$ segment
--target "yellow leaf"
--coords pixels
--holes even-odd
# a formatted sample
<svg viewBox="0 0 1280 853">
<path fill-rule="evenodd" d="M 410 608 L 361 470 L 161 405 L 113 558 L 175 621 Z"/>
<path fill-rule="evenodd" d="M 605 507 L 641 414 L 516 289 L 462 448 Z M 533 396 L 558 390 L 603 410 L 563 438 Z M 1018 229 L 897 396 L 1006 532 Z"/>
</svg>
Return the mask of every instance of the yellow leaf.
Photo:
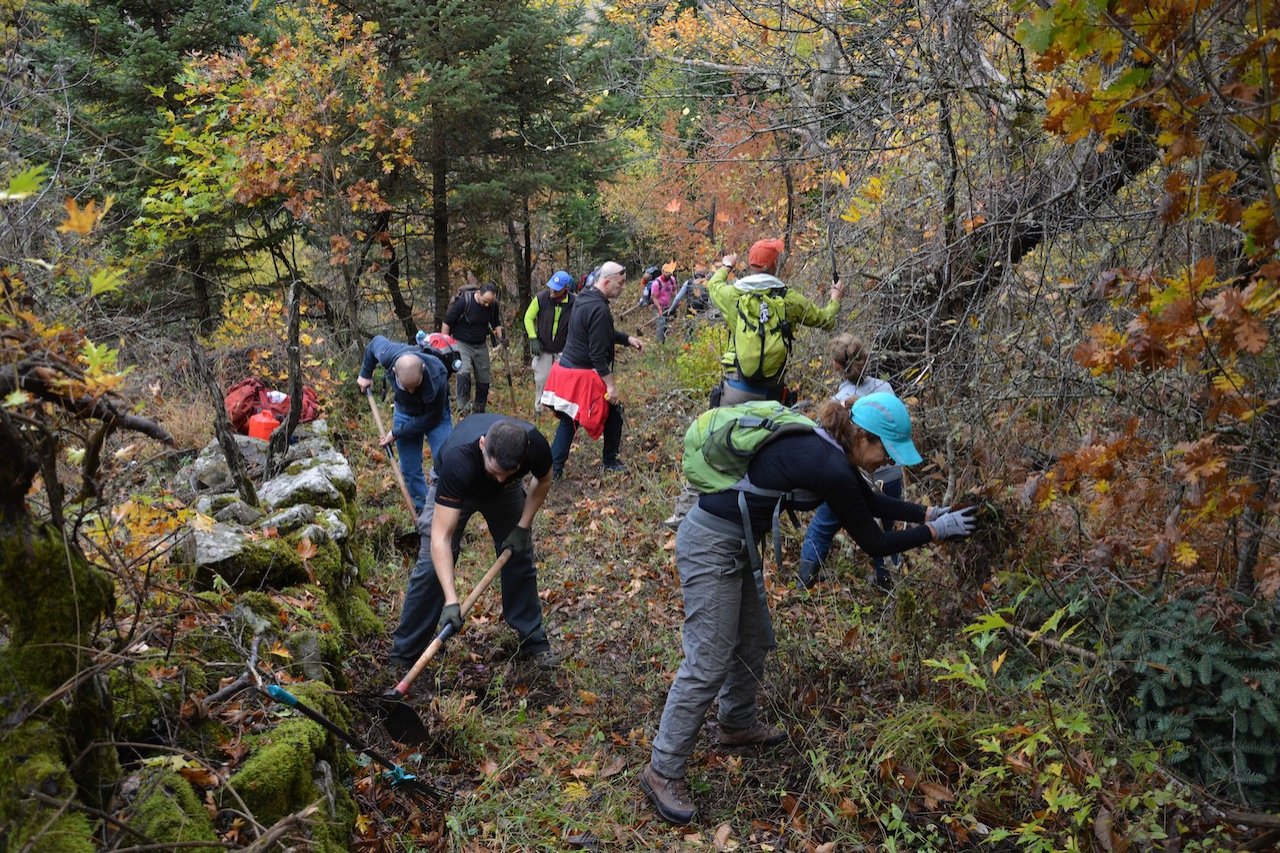
<svg viewBox="0 0 1280 853">
<path fill-rule="evenodd" d="M 585 784 L 578 781 L 574 781 L 567 784 L 564 789 L 564 799 L 569 802 L 576 802 L 585 799 L 588 795 L 588 790 Z"/>
<path fill-rule="evenodd" d="M 193 528 L 201 532 L 210 532 L 214 527 L 216 522 L 213 518 L 202 513 L 197 513 L 190 523 Z"/>
<path fill-rule="evenodd" d="M 368 834 L 372 825 L 370 820 L 366 814 L 362 813 L 357 816 L 355 823 L 355 826 L 359 834 L 364 835 Z"/>
<path fill-rule="evenodd" d="M 269 649 L 269 653 L 273 655 L 287 660 L 292 658 L 291 652 L 284 646 L 282 642 L 278 641 Z"/>
<path fill-rule="evenodd" d="M 586 690 L 579 690 L 578 694 L 580 698 L 585 705 L 593 705 L 597 703 L 599 697 L 596 693 Z"/>
<path fill-rule="evenodd" d="M 846 171 L 842 167 L 831 173 L 831 177 L 844 188 L 847 189 L 850 183 L 850 178 Z"/>
<path fill-rule="evenodd" d="M 867 183 L 863 186 L 861 193 L 867 200 L 874 203 L 878 203 L 883 200 L 884 192 L 882 183 L 876 176 L 868 179 Z"/>
<path fill-rule="evenodd" d="M 1188 568 L 1195 565 L 1199 558 L 1198 551 L 1186 542 L 1181 542 L 1175 547 L 1174 554 L 1174 560 L 1181 566 Z"/>
<path fill-rule="evenodd" d="M 997 674 L 1007 656 L 1007 649 L 999 655 L 991 664 L 991 670 L 993 675 Z"/>
</svg>

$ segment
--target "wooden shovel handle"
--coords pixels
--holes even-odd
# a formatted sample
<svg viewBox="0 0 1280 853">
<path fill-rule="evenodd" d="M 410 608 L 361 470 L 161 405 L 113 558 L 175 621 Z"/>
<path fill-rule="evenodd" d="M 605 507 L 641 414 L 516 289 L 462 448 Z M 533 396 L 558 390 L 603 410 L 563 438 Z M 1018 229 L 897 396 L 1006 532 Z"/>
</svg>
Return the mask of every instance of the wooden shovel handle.
<svg viewBox="0 0 1280 853">
<path fill-rule="evenodd" d="M 406 696 L 412 684 L 450 636 L 454 633 L 451 627 L 446 624 L 419 657 L 410 670 L 396 686 L 394 690 L 402 696 Z M 465 617 L 478 599 L 490 585 L 508 561 L 512 553 L 511 549 L 504 549 L 492 566 L 472 589 L 460 607 L 461 614 Z"/>
<path fill-rule="evenodd" d="M 409 492 L 398 462 L 387 452 L 387 457 L 389 461 L 405 502 L 406 506 L 415 525 L 417 524 L 417 513 L 411 496 Z M 381 416 L 371 389 L 365 392 L 374 421 L 378 431 L 378 437 L 379 443 L 386 433 L 382 421 Z"/>
</svg>

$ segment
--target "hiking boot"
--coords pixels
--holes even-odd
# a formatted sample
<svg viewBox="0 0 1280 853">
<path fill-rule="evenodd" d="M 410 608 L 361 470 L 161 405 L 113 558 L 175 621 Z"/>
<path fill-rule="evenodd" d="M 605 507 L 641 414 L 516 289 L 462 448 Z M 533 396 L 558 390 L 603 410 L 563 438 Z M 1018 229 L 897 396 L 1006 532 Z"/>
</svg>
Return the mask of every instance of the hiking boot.
<svg viewBox="0 0 1280 853">
<path fill-rule="evenodd" d="M 602 468 L 606 471 L 626 471 L 627 469 L 625 464 L 618 459 L 613 459 L 602 463 Z"/>
<path fill-rule="evenodd" d="M 561 467 L 553 467 L 552 472 L 553 481 L 558 481 L 562 479 L 564 475 L 564 469 Z"/>
<path fill-rule="evenodd" d="M 800 589 L 808 589 L 818 582 L 819 578 L 819 569 L 816 563 L 808 561 L 801 561 L 799 567 L 797 584 Z"/>
<path fill-rule="evenodd" d="M 749 727 L 742 729 L 729 729 L 721 726 L 719 740 L 720 745 L 728 747 L 753 746 L 774 746 L 784 741 L 787 737 L 784 731 L 757 720 Z"/>
<path fill-rule="evenodd" d="M 638 776 L 640 786 L 661 817 L 670 823 L 677 825 L 687 825 L 698 815 L 685 779 L 670 779 L 660 775 L 653 770 L 651 765 L 647 765 Z"/>
<path fill-rule="evenodd" d="M 531 660 L 538 669 L 545 671 L 557 669 L 561 663 L 561 656 L 550 648 L 547 648 L 534 653 L 529 656 Z"/>
<path fill-rule="evenodd" d="M 684 517 L 674 514 L 663 521 L 662 524 L 666 527 L 672 530 L 677 530 L 682 522 L 683 518 Z"/>
</svg>

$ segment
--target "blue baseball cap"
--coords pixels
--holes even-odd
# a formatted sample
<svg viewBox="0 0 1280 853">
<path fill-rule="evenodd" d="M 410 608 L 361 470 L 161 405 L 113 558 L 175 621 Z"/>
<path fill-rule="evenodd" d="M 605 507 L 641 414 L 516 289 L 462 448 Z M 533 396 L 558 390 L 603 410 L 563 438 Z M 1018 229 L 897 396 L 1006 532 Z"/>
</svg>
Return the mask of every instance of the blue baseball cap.
<svg viewBox="0 0 1280 853">
<path fill-rule="evenodd" d="M 893 461 L 899 465 L 913 465 L 921 462 L 922 458 L 912 441 L 910 416 L 905 405 L 893 394 L 881 391 L 860 397 L 851 408 L 851 418 L 854 424 L 879 438 Z"/>
<path fill-rule="evenodd" d="M 574 280 L 572 276 L 565 271 L 561 270 L 554 273 L 552 277 L 548 280 L 547 285 L 552 291 L 562 291 L 571 285 Z"/>
</svg>

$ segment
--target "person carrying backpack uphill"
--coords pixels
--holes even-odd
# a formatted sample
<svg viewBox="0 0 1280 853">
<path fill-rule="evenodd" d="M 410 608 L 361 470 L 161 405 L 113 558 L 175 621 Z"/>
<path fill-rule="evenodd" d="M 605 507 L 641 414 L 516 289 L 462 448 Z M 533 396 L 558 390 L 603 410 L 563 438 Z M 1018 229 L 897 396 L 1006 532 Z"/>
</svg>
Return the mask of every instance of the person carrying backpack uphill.
<svg viewBox="0 0 1280 853">
<path fill-rule="evenodd" d="M 735 371 L 725 378 L 720 404 L 725 405 L 759 399 L 781 399 L 785 369 L 796 326 L 809 326 L 829 331 L 835 326 L 844 289 L 842 281 L 832 283 L 827 306 L 819 308 L 801 293 L 791 290 L 776 276 L 778 262 L 784 247 L 782 240 L 771 238 L 757 241 L 748 252 L 749 275 L 730 283 L 727 277 L 739 258 L 734 254 L 727 255 L 708 283 L 710 297 L 730 328 L 730 349 L 735 355 Z"/>
<path fill-rule="evenodd" d="M 765 747 L 783 742 L 787 734 L 759 719 L 756 699 L 767 653 L 776 645 L 760 567 L 757 532 L 767 531 L 781 508 L 811 509 L 825 500 L 860 547 L 871 555 L 888 555 L 953 536 L 969 536 L 974 530 L 974 507 L 953 511 L 889 498 L 875 491 L 863 476 L 890 462 L 912 465 L 922 461 L 911 439 L 911 422 L 905 405 L 891 394 L 880 392 L 861 397 L 849 408 L 835 400 L 824 403 L 815 424 L 802 424 L 777 403 L 762 402 L 712 410 L 695 421 L 686 437 L 685 474 L 702 489 L 713 488 L 718 474 L 733 485 L 703 495 L 678 528 L 675 549 L 685 613 L 682 629 L 683 659 L 668 694 L 649 761 L 638 781 L 663 820 L 686 825 L 698 815 L 685 776 L 708 707 L 718 698 L 719 744 L 728 747 Z M 877 517 L 914 523 L 901 531 L 881 531 Z M 749 438 L 762 427 L 775 434 L 764 441 Z M 768 406 L 785 426 L 771 428 Z M 743 449 L 751 449 L 743 477 L 740 469 Z M 733 431 L 742 431 L 748 438 L 740 443 L 732 439 Z"/>
<path fill-rule="evenodd" d="M 459 291 L 447 309 L 441 325 L 441 332 L 456 338 L 463 365 L 456 378 L 459 414 L 485 413 L 492 374 L 490 355 L 487 339 L 491 338 L 500 345 L 505 346 L 505 336 L 498 304 L 497 286 L 491 283 L 485 283 L 475 287 L 465 287 Z M 472 377 L 475 381 L 475 394 L 474 409 L 471 408 Z"/>
</svg>

